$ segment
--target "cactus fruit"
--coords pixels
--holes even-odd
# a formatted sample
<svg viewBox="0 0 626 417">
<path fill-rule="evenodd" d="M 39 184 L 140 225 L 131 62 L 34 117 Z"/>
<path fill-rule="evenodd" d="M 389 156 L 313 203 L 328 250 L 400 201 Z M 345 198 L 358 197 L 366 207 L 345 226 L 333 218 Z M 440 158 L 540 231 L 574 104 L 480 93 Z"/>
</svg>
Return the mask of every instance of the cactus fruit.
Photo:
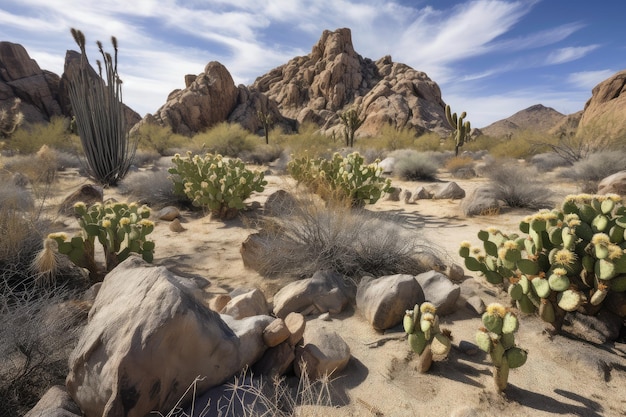
<svg viewBox="0 0 626 417">
<path fill-rule="evenodd" d="M 489 354 L 494 368 L 493 372 L 496 389 L 500 392 L 506 388 L 508 381 L 509 369 L 520 367 L 526 362 L 528 352 L 516 346 L 514 334 L 519 330 L 519 322 L 516 316 L 499 303 L 493 303 L 488 305 L 486 311 L 482 317 L 482 322 L 485 327 L 480 329 L 476 335 L 476 342 L 479 348 Z"/>
<path fill-rule="evenodd" d="M 620 197 L 615 195 L 581 195 L 566 196 L 560 208 L 552 210 L 542 210 L 523 219 L 518 225 L 522 235 L 504 233 L 494 228 L 479 231 L 477 235 L 481 248 L 472 248 L 470 242 L 464 242 L 464 249 L 458 253 L 465 259 L 466 268 L 483 276 L 490 283 L 496 285 L 502 284 L 521 311 L 530 314 L 539 310 L 539 314 L 544 321 L 551 324 L 555 331 L 559 333 L 566 311 L 577 311 L 584 314 L 597 314 L 612 292 L 626 293 L 626 209 Z"/>
<path fill-rule="evenodd" d="M 451 348 L 451 337 L 449 331 L 439 328 L 439 319 L 436 313 L 436 308 L 432 303 L 426 302 L 421 305 L 417 305 L 411 310 L 406 310 L 403 322 L 404 329 L 408 336 L 408 342 L 410 347 L 418 356 L 418 363 L 417 368 L 419 372 L 427 372 L 432 362 L 432 355 L 447 356 Z"/>
</svg>

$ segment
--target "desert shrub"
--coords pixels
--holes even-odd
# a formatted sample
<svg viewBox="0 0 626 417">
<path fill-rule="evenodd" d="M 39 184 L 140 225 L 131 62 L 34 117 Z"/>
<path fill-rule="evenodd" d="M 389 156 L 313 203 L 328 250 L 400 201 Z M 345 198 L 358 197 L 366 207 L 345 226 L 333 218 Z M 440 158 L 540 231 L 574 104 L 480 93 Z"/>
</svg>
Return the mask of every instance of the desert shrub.
<svg viewBox="0 0 626 417">
<path fill-rule="evenodd" d="M 45 145 L 35 154 L 23 155 L 17 155 L 3 159 L 3 169 L 15 175 L 22 175 L 26 177 L 31 184 L 49 184 L 54 181 L 58 167 L 57 152 Z"/>
<path fill-rule="evenodd" d="M 79 310 L 65 309 L 61 310 L 59 306 L 70 296 L 71 292 L 63 287 L 46 288 L 30 287 L 28 291 L 20 291 L 19 297 L 13 297 L 4 284 L 5 292 L 0 292 L 0 374 L 0 415 L 8 417 L 24 416 L 35 404 L 48 388 L 54 385 L 63 385 L 68 371 L 68 358 L 78 338 Z"/>
<path fill-rule="evenodd" d="M 489 149 L 489 153 L 496 158 L 501 158 L 524 159 L 531 156 L 533 152 L 533 144 L 524 137 L 516 135 L 510 139 L 500 141 Z"/>
<path fill-rule="evenodd" d="M 57 164 L 57 168 L 59 171 L 63 171 L 67 169 L 78 169 L 82 167 L 81 162 L 77 153 L 74 153 L 70 151 L 57 151 L 56 154 Z"/>
<path fill-rule="evenodd" d="M 414 130 L 406 129 L 398 129 L 390 125 L 384 125 L 379 134 L 370 138 L 364 138 L 358 146 L 363 149 L 373 149 L 389 151 L 393 151 L 399 149 L 413 148 L 416 140 L 416 135 Z"/>
<path fill-rule="evenodd" d="M 253 164 L 258 165 L 263 165 L 268 164 L 275 161 L 280 158 L 283 153 L 282 147 L 276 144 L 259 144 L 253 149 L 249 151 L 243 151 L 239 156 L 244 162 Z"/>
<path fill-rule="evenodd" d="M 285 151 L 287 155 L 293 155 L 293 158 L 301 158 L 307 156 L 311 158 L 323 157 L 329 159 L 342 143 L 343 139 L 320 133 L 319 128 L 315 125 L 311 123 L 305 123 L 299 126 L 297 134 L 274 134 L 275 142 L 281 146 Z"/>
<path fill-rule="evenodd" d="M 172 149 L 183 148 L 192 141 L 188 138 L 179 134 L 173 133 L 170 126 L 162 126 L 152 123 L 143 123 L 138 129 L 132 132 L 132 136 L 138 140 L 138 145 L 139 149 L 156 151 L 160 155 L 164 156 L 169 155 Z"/>
<path fill-rule="evenodd" d="M 391 180 L 382 178 L 382 169 L 377 163 L 365 164 L 363 157 L 356 151 L 344 157 L 336 152 L 331 159 L 319 158 L 314 159 L 307 157 L 295 159 L 289 163 L 288 170 L 291 176 L 299 183 L 303 184 L 326 200 L 338 200 L 347 201 L 353 206 L 361 206 L 365 204 L 374 204 L 386 192 L 391 190 Z"/>
<path fill-rule="evenodd" d="M 318 270 L 330 269 L 353 278 L 358 279 L 367 274 L 375 276 L 400 273 L 417 274 L 427 269 L 419 255 L 426 253 L 435 254 L 432 246 L 413 231 L 406 230 L 402 219 L 382 213 L 374 213 L 368 210 L 351 208 L 340 204 L 324 204 L 306 197 L 299 197 L 290 212 L 275 218 L 268 218 L 260 224 L 261 231 L 254 243 L 255 263 L 258 273 L 270 277 L 283 274 L 298 277 L 309 277 Z"/>
<path fill-rule="evenodd" d="M 439 134 L 433 132 L 429 132 L 420 136 L 414 140 L 414 146 L 410 147 L 418 151 L 441 151 L 445 141 L 441 138 Z"/>
<path fill-rule="evenodd" d="M 132 166 L 136 169 L 138 167 L 144 167 L 152 165 L 159 161 L 162 155 L 153 150 L 139 149 L 135 153 Z"/>
<path fill-rule="evenodd" d="M 140 171 L 130 172 L 120 183 L 117 188 L 121 194 L 127 197 L 129 201 L 135 201 L 140 204 L 144 204 L 152 208 L 159 209 L 169 205 L 180 206 L 190 206 L 192 202 L 184 195 L 175 193 L 174 186 L 166 169 L 155 169 L 157 170 Z"/>
<path fill-rule="evenodd" d="M 77 152 L 80 148 L 79 138 L 69 132 L 69 119 L 61 117 L 53 117 L 50 122 L 25 125 L 14 132 L 9 141 L 6 142 L 5 147 L 21 154 L 29 154 L 37 152 L 42 146 L 46 145 L 52 148 L 69 152 Z"/>
<path fill-rule="evenodd" d="M 467 177 L 469 172 L 473 173 L 474 159 L 469 156 L 457 156 L 459 157 L 454 157 L 447 160 L 444 167 L 448 172 L 455 177 Z M 476 175 L 475 174 L 470 176 Z"/>
<path fill-rule="evenodd" d="M 547 153 L 542 153 L 534 155 L 531 157 L 529 162 L 536 167 L 539 171 L 544 172 L 548 172 L 554 170 L 555 168 L 562 167 L 570 165 L 570 162 L 557 153 L 549 152 Z"/>
<path fill-rule="evenodd" d="M 395 175 L 402 179 L 411 181 L 422 180 L 435 180 L 439 166 L 438 164 L 431 154 L 409 150 L 394 151 L 390 156 L 394 156 L 395 160 L 393 171 Z"/>
<path fill-rule="evenodd" d="M 233 218 L 238 212 L 244 208 L 244 202 L 254 192 L 262 192 L 267 183 L 262 172 L 248 170 L 240 159 L 225 159 L 221 156 L 208 153 L 203 157 L 189 153 L 183 159 L 177 153 L 172 160 L 174 166 L 168 170 L 174 183 L 174 189 L 175 193 L 187 196 L 195 207 L 201 207 L 221 219 Z"/>
<path fill-rule="evenodd" d="M 232 124 L 224 122 L 211 128 L 205 132 L 194 135 L 191 139 L 197 149 L 201 148 L 206 152 L 231 157 L 238 157 L 244 152 L 251 152 L 257 145 L 261 144 L 261 139 L 246 130 L 238 124 Z"/>
<path fill-rule="evenodd" d="M 522 166 L 514 161 L 509 160 L 505 160 L 493 164 L 488 168 L 486 174 L 490 181 L 489 184 L 493 191 L 495 198 L 504 202 L 510 207 L 517 208 L 523 208 L 538 209 L 551 207 L 551 194 L 546 191 L 547 187 L 546 184 L 539 180 L 540 176 L 534 167 L 528 167 Z"/>
<path fill-rule="evenodd" d="M 595 192 L 597 189 L 597 184 L 604 178 L 615 173 L 626 169 L 626 151 L 607 151 L 590 154 L 584 159 L 578 161 L 572 165 L 572 167 L 563 171 L 562 175 L 579 183 L 584 192 Z"/>
<path fill-rule="evenodd" d="M 7 175 L 0 175 L 0 211 L 15 210 L 19 212 L 30 212 L 34 207 L 35 201 L 31 192 L 23 186 L 18 185 Z M 8 240 L 10 236 L 2 235 L 3 237 L 2 241 Z"/>
</svg>

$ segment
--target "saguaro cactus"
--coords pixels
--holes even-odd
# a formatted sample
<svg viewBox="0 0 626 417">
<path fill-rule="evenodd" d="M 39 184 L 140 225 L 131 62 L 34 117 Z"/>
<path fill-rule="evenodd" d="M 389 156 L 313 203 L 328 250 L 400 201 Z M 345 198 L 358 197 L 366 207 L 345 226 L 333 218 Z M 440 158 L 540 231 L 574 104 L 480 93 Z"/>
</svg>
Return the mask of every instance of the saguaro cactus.
<svg viewBox="0 0 626 417">
<path fill-rule="evenodd" d="M 452 113 L 449 105 L 446 105 L 445 112 L 447 121 L 453 129 L 452 136 L 455 141 L 455 155 L 458 156 L 459 148 L 462 147 L 466 140 L 468 140 L 470 135 L 471 129 L 471 125 L 469 121 L 464 121 L 466 116 L 466 112 L 462 112 L 459 117 L 456 113 Z"/>
</svg>

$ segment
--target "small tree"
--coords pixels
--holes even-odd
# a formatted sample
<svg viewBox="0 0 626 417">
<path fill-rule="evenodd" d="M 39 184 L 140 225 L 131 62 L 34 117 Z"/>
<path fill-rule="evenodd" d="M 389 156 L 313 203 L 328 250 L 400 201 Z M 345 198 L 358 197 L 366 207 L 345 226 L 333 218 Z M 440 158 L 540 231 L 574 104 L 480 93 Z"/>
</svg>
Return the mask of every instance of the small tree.
<svg viewBox="0 0 626 417">
<path fill-rule="evenodd" d="M 86 55 L 84 33 L 72 27 L 71 32 L 81 51 L 80 68 L 70 75 L 68 92 L 76 122 L 76 126 L 86 158 L 86 169 L 89 176 L 103 185 L 116 185 L 126 174 L 133 160 L 137 146 L 137 140 L 129 140 L 125 117 L 125 111 L 122 99 L 122 83 L 117 70 L 117 41 L 115 37 L 110 38 L 115 52 L 113 56 L 103 50 L 100 40 L 96 43 L 103 58 L 103 64 L 98 60 L 99 77 L 94 74 Z M 104 64 L 105 79 L 102 72 Z"/>
<path fill-rule="evenodd" d="M 359 118 L 359 109 L 352 108 L 340 114 L 341 121 L 344 126 L 344 135 L 347 147 L 353 147 L 354 143 L 354 139 L 356 130 L 362 125 L 366 118 Z"/>
<path fill-rule="evenodd" d="M 257 112 L 257 116 L 262 126 L 264 131 L 265 141 L 266 144 L 269 144 L 269 130 L 272 125 L 273 125 L 274 121 L 272 115 L 267 111 L 263 109 L 258 111 Z"/>
</svg>

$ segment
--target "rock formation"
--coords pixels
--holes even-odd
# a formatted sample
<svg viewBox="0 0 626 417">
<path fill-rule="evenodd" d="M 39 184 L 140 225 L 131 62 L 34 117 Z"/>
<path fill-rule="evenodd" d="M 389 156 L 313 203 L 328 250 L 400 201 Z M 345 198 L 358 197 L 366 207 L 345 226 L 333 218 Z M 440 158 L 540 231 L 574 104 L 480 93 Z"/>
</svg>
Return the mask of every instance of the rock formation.
<svg viewBox="0 0 626 417">
<path fill-rule="evenodd" d="M 620 138 L 626 136 L 626 70 L 622 70 L 594 87 L 592 91 L 592 96 L 585 105 L 577 132 L 578 136 L 598 141 L 597 145 L 602 146 L 604 141 Z"/>
<path fill-rule="evenodd" d="M 552 108 L 537 104 L 520 111 L 509 117 L 493 123 L 486 127 L 480 129 L 482 134 L 494 137 L 505 137 L 524 130 L 546 133 L 557 126 L 562 124 L 567 117 Z"/>
<path fill-rule="evenodd" d="M 55 116 L 63 115 L 59 103 L 59 77 L 51 72 L 42 70 L 35 60 L 31 59 L 23 46 L 9 42 L 0 42 L 0 108 L 8 107 L 13 104 L 14 98 L 19 98 L 21 102 L 19 110 L 23 113 L 25 122 L 30 123 L 44 122 Z"/>
<path fill-rule="evenodd" d="M 388 55 L 375 62 L 356 53 L 353 48 L 350 30 L 345 28 L 334 31 L 324 31 L 321 38 L 308 55 L 295 58 L 260 77 L 250 86 L 235 86 L 228 70 L 217 62 L 211 62 L 195 79 L 187 74 L 185 78 L 186 88 L 171 92 L 166 103 L 153 115 L 148 115 L 143 121 L 171 126 L 175 133 L 191 134 L 204 130 L 221 121 L 237 122 L 250 131 L 257 132 L 262 128 L 258 115 L 259 110 L 270 115 L 275 124 L 288 131 L 303 123 L 313 123 L 328 133 L 341 127 L 339 114 L 351 108 L 357 108 L 364 123 L 357 132 L 358 137 L 379 133 L 384 125 L 391 125 L 399 129 L 413 129 L 417 134 L 429 130 L 445 133 L 450 129 L 445 122 L 444 107 L 439 86 L 425 74 L 400 63 L 394 63 Z"/>
</svg>

